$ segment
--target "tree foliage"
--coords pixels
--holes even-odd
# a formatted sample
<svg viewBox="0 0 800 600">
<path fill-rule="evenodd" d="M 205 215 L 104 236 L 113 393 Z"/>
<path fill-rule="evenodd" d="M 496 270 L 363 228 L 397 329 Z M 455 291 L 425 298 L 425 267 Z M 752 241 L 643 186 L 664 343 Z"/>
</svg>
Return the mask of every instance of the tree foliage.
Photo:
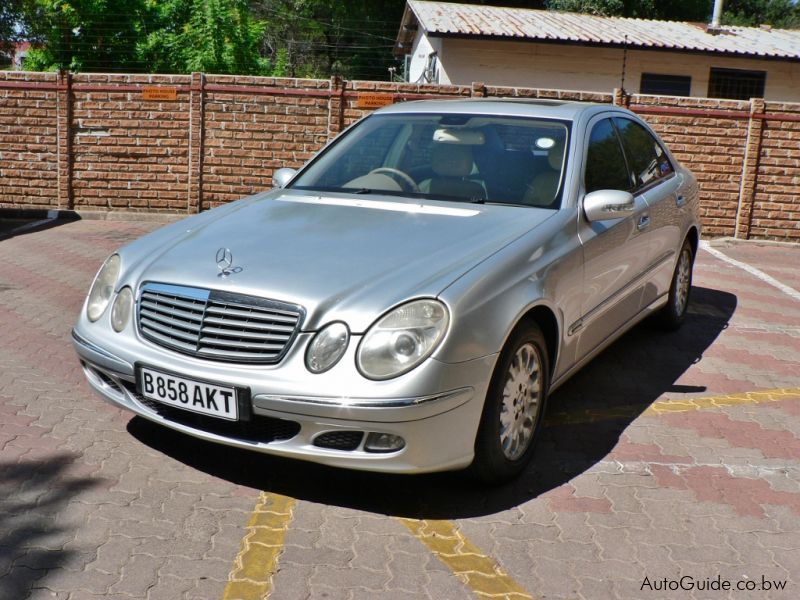
<svg viewBox="0 0 800 600">
<path fill-rule="evenodd" d="M 16 25 L 20 18 L 21 0 L 3 0 L 0 4 L 0 54 L 12 53 L 14 42 L 16 42 L 19 35 L 16 29 Z M 4 62 L 1 56 L 0 58 L 0 63 Z"/>
<path fill-rule="evenodd" d="M 302 77 L 327 77 L 334 74 L 349 78 L 387 79 L 389 66 L 396 65 L 391 53 L 404 8 L 404 0 L 351 0 L 347 2 L 332 0 L 255 0 L 250 3 L 254 14 L 266 23 L 262 51 L 277 65 L 280 57 L 284 62 L 287 75 Z"/>
<path fill-rule="evenodd" d="M 620 16 L 664 20 L 709 22 L 713 8 L 714 0 L 673 0 L 666 2 L 659 0 L 546 0 L 546 7 L 552 10 L 560 10 L 608 16 Z M 723 24 L 755 26 L 766 23 L 779 28 L 793 28 L 800 27 L 800 4 L 793 0 L 727 0 L 724 5 Z"/>
<path fill-rule="evenodd" d="M 324 78 L 334 74 L 350 79 L 386 79 L 401 63 L 391 54 L 406 1 L 399 0 L 0 0 L 0 50 L 20 37 L 35 42 L 24 67 L 41 71 L 62 68 L 78 71 L 108 71 L 186 73 L 196 71 Z M 469 0 L 474 3 L 584 12 L 591 14 L 708 22 L 714 0 L 486 0 Z M 724 23 L 746 25 L 770 24 L 776 27 L 800 27 L 800 6 L 793 0 L 727 0 Z"/>
<path fill-rule="evenodd" d="M 757 26 L 763 24 L 767 24 L 777 28 L 800 28 L 800 4 L 792 0 L 728 0 L 725 4 L 724 23 L 734 25 Z"/>
<path fill-rule="evenodd" d="M 259 51 L 266 24 L 252 18 L 247 0 L 23 0 L 22 22 L 29 38 L 37 42 L 37 49 L 30 51 L 25 67 L 36 70 L 68 69 L 74 71 L 112 71 L 184 73 L 194 71 L 224 73 L 267 74 L 271 72 L 269 61 L 262 58 Z"/>
<path fill-rule="evenodd" d="M 673 0 L 666 2 L 659 0 L 547 0 L 546 4 L 548 9 L 587 13 L 604 16 L 620 16 L 661 20 L 698 21 L 707 20 L 712 10 L 713 0 Z"/>
<path fill-rule="evenodd" d="M 78 71 L 83 70 L 137 70 L 136 44 L 142 23 L 144 5 L 143 0 L 23 0 L 23 22 L 28 37 L 39 44 L 29 52 L 25 64 L 26 68 L 37 70 L 50 70 L 61 68 Z"/>
<path fill-rule="evenodd" d="M 149 26 L 146 34 L 136 48 L 141 61 L 148 66 L 148 70 L 171 73 L 199 71 L 214 73 L 271 74 L 272 69 L 269 61 L 261 56 L 259 50 L 266 23 L 252 18 L 246 0 L 147 0 Z"/>
</svg>

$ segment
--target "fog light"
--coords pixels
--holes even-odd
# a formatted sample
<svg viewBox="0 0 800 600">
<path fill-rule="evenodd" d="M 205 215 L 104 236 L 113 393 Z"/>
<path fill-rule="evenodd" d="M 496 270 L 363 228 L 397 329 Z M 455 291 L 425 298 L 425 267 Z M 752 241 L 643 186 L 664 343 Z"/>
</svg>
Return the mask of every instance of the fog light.
<svg viewBox="0 0 800 600">
<path fill-rule="evenodd" d="M 125 327 L 130 319 L 133 305 L 133 295 L 130 287 L 124 287 L 118 294 L 112 308 L 111 321 L 113 329 L 117 332 L 121 332 Z"/>
<path fill-rule="evenodd" d="M 382 433 L 370 432 L 367 437 L 364 447 L 365 451 L 370 452 L 382 453 L 393 452 L 400 450 L 405 447 L 405 441 L 402 437 L 386 433 Z"/>
</svg>

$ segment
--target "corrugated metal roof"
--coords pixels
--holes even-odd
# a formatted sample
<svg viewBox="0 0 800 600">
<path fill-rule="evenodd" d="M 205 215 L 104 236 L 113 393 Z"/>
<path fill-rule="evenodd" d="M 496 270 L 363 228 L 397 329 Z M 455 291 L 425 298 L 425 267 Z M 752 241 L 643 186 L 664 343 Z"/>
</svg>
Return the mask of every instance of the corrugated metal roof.
<svg viewBox="0 0 800 600">
<path fill-rule="evenodd" d="M 613 17 L 604 17 L 575 13 L 415 0 L 409 0 L 403 25 L 408 26 L 411 13 L 428 34 L 487 37 L 617 46 L 625 45 L 642 49 L 661 49 L 728 54 L 757 57 L 800 60 L 800 31 L 762 28 L 725 26 L 716 34 L 708 33 L 706 24 Z"/>
</svg>

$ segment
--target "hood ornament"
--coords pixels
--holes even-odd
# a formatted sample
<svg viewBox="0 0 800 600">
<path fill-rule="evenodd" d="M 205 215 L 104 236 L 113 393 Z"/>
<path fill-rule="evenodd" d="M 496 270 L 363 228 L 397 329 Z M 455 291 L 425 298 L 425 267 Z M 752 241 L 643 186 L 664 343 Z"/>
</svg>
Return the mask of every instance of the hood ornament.
<svg viewBox="0 0 800 600">
<path fill-rule="evenodd" d="M 242 267 L 237 266 L 233 266 L 233 256 L 231 250 L 228 248 L 222 247 L 217 250 L 216 257 L 216 262 L 220 272 L 217 277 L 228 277 L 229 275 L 238 273 L 242 271 Z"/>
</svg>

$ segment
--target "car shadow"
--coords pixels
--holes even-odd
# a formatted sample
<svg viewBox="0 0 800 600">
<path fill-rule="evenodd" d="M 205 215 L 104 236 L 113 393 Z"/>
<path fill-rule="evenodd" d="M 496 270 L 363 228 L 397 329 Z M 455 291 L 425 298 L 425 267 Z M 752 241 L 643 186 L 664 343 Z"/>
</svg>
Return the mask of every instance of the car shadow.
<svg viewBox="0 0 800 600">
<path fill-rule="evenodd" d="M 529 468 L 516 480 L 503 486 L 488 488 L 478 484 L 463 473 L 446 473 L 411 476 L 368 473 L 332 468 L 305 462 L 274 457 L 209 443 L 169 430 L 138 417 L 129 422 L 128 431 L 143 443 L 208 474 L 239 484 L 304 500 L 383 514 L 416 518 L 442 519 L 465 518 L 491 514 L 512 508 L 564 484 L 605 458 L 614 447 L 629 424 L 663 394 L 698 393 L 706 390 L 701 386 L 682 386 L 675 383 L 689 367 L 699 361 L 706 350 L 727 326 L 737 306 L 737 297 L 724 291 L 693 286 L 690 310 L 683 328 L 676 332 L 664 333 L 646 322 L 634 328 L 608 348 L 553 394 L 537 452 Z"/>
<path fill-rule="evenodd" d="M 59 515 L 83 492 L 102 483 L 100 479 L 89 477 L 77 477 L 69 475 L 72 465 L 80 457 L 69 453 L 60 453 L 44 461 L 32 460 L 22 460 L 15 462 L 0 461 L 0 598 L 27 598 L 33 587 L 44 579 L 49 571 L 69 564 L 77 551 L 64 546 L 63 538 L 68 534 L 75 537 L 69 519 Z"/>
<path fill-rule="evenodd" d="M 0 210 L 0 242 L 11 238 L 42 231 L 70 223 L 80 219 L 77 214 L 64 212 L 58 216 L 58 218 L 47 217 L 46 211 L 6 211 Z"/>
</svg>

